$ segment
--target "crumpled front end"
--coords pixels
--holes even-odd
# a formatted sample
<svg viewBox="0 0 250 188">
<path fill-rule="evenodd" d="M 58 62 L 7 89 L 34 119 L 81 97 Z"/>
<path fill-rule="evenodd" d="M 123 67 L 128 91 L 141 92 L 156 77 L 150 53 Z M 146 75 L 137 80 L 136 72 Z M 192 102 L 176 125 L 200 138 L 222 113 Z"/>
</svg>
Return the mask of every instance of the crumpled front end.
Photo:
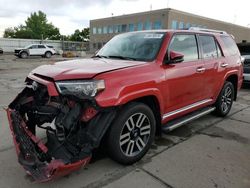
<svg viewBox="0 0 250 188">
<path fill-rule="evenodd" d="M 7 113 L 19 162 L 24 168 L 35 180 L 40 182 L 47 181 L 60 176 L 64 176 L 88 164 L 91 158 L 93 149 L 98 147 L 102 138 L 115 116 L 115 111 L 113 108 L 107 109 L 102 109 L 96 104 L 95 100 L 88 97 L 84 98 L 79 98 L 70 95 L 62 96 L 56 94 L 51 81 L 46 81 L 42 83 L 38 77 L 36 80 L 27 78 L 27 86 L 16 98 L 9 106 Z M 46 136 L 43 138 L 37 138 L 36 133 L 38 128 L 46 130 Z"/>
</svg>

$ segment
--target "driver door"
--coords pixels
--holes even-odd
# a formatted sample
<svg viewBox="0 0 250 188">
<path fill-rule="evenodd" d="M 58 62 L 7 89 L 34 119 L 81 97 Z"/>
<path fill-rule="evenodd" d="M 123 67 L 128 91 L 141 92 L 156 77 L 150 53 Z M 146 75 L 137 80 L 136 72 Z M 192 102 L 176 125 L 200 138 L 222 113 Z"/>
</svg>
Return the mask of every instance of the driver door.
<svg viewBox="0 0 250 188">
<path fill-rule="evenodd" d="M 204 85 L 204 66 L 203 62 L 199 57 L 199 52 L 197 43 L 197 39 L 195 34 L 178 33 L 173 36 L 169 45 L 168 50 L 168 54 L 172 51 L 179 53 L 184 55 L 184 61 L 178 63 L 174 63 L 168 64 L 163 66 L 165 70 L 165 81 L 163 85 L 164 97 L 165 101 L 165 118 L 169 118 L 172 119 L 171 116 L 175 117 L 179 115 L 178 112 L 185 108 L 198 102 L 204 99 L 203 95 Z"/>
</svg>

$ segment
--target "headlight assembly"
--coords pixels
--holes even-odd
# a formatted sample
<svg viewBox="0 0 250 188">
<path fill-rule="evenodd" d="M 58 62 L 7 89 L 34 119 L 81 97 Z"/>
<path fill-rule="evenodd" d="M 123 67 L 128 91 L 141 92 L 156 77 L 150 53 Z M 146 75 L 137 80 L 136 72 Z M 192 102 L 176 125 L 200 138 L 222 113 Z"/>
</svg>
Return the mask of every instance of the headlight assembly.
<svg viewBox="0 0 250 188">
<path fill-rule="evenodd" d="M 56 82 L 56 86 L 60 94 L 65 95 L 70 95 L 70 94 L 78 96 L 87 95 L 85 96 L 93 97 L 97 95 L 97 93 L 105 89 L 105 85 L 104 80 L 71 80 L 69 81 L 60 81 Z"/>
</svg>

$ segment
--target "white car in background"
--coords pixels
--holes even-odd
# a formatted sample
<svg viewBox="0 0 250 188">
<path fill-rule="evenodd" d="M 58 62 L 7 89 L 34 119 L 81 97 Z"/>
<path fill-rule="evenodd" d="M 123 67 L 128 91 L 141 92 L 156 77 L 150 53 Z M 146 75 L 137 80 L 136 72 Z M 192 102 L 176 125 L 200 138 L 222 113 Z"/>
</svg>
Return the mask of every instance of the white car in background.
<svg viewBox="0 0 250 188">
<path fill-rule="evenodd" d="M 31 44 L 33 45 L 29 45 L 23 48 L 19 48 L 14 51 L 16 56 L 22 58 L 27 58 L 29 56 L 40 56 L 44 57 L 49 58 L 56 53 L 55 49 L 48 46 L 44 44 Z"/>
</svg>

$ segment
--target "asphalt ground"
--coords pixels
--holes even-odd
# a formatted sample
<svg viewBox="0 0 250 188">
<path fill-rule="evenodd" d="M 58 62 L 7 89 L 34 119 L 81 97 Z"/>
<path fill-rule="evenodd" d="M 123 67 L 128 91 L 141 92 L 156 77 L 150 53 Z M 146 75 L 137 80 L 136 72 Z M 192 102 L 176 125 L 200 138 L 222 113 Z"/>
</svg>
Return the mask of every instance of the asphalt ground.
<svg viewBox="0 0 250 188">
<path fill-rule="evenodd" d="M 50 59 L 39 58 L 19 59 L 11 55 L 4 55 L 0 57 L 0 118 L 1 122 L 0 137 L 0 188 L 10 187 L 14 188 L 21 187 L 29 188 L 44 187 L 69 187 L 73 188 L 92 187 L 163 187 L 186 188 L 208 188 L 212 187 L 219 188 L 250 188 L 250 86 L 245 86 L 240 90 L 238 100 L 234 103 L 230 114 L 225 118 L 219 118 L 210 114 L 177 129 L 156 139 L 149 152 L 142 160 L 135 164 L 130 166 L 123 166 L 109 159 L 104 149 L 100 149 L 94 152 L 94 157 L 91 163 L 86 167 L 67 176 L 45 183 L 35 183 L 31 177 L 27 175 L 22 167 L 18 164 L 16 154 L 13 146 L 11 133 L 8 126 L 7 117 L 4 109 L 14 98 L 23 86 L 23 82 L 26 76 L 31 70 L 40 65 L 65 60 L 57 55 Z M 38 134 L 44 135 L 43 131 Z"/>
</svg>

